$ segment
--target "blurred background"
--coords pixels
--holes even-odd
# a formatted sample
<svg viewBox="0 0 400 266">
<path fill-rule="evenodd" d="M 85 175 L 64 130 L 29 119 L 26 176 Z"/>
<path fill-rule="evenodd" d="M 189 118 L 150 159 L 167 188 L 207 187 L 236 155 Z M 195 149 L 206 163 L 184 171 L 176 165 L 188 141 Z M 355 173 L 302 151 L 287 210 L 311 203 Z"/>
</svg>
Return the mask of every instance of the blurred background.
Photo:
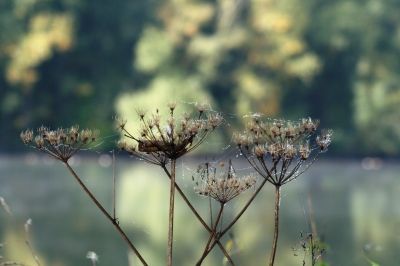
<svg viewBox="0 0 400 266">
<path fill-rule="evenodd" d="M 33 155 L 19 138 L 20 131 L 45 125 L 54 129 L 78 124 L 83 128 L 98 128 L 101 132 L 101 144 L 88 152 L 76 164 L 99 193 L 109 202 L 111 190 L 110 152 L 119 136 L 112 118 L 116 115 L 128 119 L 128 123 L 138 124 L 135 108 L 162 109 L 169 98 L 179 100 L 181 110 L 190 109 L 193 102 L 207 101 L 226 118 L 226 123 L 197 155 L 198 163 L 204 162 L 205 150 L 218 160 L 235 154 L 231 141 L 231 133 L 243 130 L 247 115 L 252 112 L 264 113 L 264 118 L 282 118 L 297 120 L 305 116 L 320 119 L 322 128 L 333 128 L 334 140 L 323 162 L 317 162 L 283 199 L 283 207 L 295 201 L 296 216 L 288 206 L 287 220 L 299 219 L 301 225 L 288 233 L 292 239 L 282 246 L 295 245 L 301 230 L 307 230 L 300 199 L 306 200 L 308 192 L 318 204 L 328 204 L 314 210 L 332 231 L 320 229 L 338 239 L 325 239 L 331 246 L 330 265 L 370 265 L 363 257 L 363 246 L 369 244 L 368 251 L 379 253 L 382 266 L 400 262 L 394 251 L 400 248 L 400 210 L 396 209 L 398 166 L 397 158 L 400 154 L 400 22 L 400 0 L 306 0 L 302 1 L 286 0 L 166 0 L 162 1 L 116 0 L 0 0 L 0 193 L 21 220 L 34 216 L 39 224 L 33 238 L 49 265 L 91 265 L 84 257 L 90 246 L 87 242 L 79 245 L 69 232 L 90 233 L 84 237 L 108 250 L 96 251 L 108 266 L 121 257 L 120 265 L 127 265 L 128 258 L 123 241 L 122 248 L 114 248 L 114 241 L 122 241 L 59 163 L 53 165 L 39 154 Z M 254 259 L 261 254 L 269 256 L 271 217 L 262 217 L 265 227 L 266 236 L 257 240 L 257 233 L 247 240 L 251 248 L 242 248 Z M 13 238 L 12 223 L 3 211 L 0 222 L 0 243 Z M 145 169 L 121 159 L 121 175 L 135 175 L 137 169 Z M 181 169 L 187 169 L 180 180 L 189 179 L 196 166 L 183 161 Z M 147 211 L 167 201 L 158 194 L 159 200 L 145 206 Z M 142 237 L 143 230 L 132 225 L 132 233 Z M 302 259 L 298 259 L 281 265 L 301 265 Z M 222 264 L 222 257 L 217 254 L 213 265 Z M 130 218 L 126 206 L 126 224 L 138 220 Z M 162 173 L 157 173 L 154 179 L 166 181 Z M 152 170 L 138 170 L 143 175 L 152 175 Z M 73 252 L 74 247 L 82 251 L 83 256 Z M 156 254 L 164 254 L 164 243 Z M 83 263 L 71 260 L 84 256 Z M 164 264 L 164 256 L 161 260 L 150 265 Z M 190 195 L 193 184 L 189 182 L 187 188 Z M 55 243 L 64 245 L 55 252 Z M 189 249 L 186 242 L 181 248 Z M 154 236 L 156 228 L 149 231 Z M 121 176 L 121 188 L 125 187 Z M 255 261 L 250 265 L 260 265 Z"/>
</svg>

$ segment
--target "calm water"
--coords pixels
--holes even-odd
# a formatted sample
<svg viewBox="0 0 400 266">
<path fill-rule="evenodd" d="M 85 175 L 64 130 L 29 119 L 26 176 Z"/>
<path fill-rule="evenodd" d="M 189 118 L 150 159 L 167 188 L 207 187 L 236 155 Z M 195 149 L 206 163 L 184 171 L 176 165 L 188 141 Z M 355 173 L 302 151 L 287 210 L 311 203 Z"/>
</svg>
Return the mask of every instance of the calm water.
<svg viewBox="0 0 400 266">
<path fill-rule="evenodd" d="M 352 159 L 354 160 L 318 160 L 302 177 L 282 187 L 280 235 L 275 265 L 302 265 L 304 253 L 300 251 L 296 257 L 291 249 L 301 240 L 300 232 L 310 232 L 310 216 L 306 200 L 311 199 L 318 233 L 330 247 L 322 256 L 331 265 L 369 265 L 364 256 L 382 265 L 400 265 L 400 194 L 399 161 L 389 161 Z M 95 251 L 100 257 L 100 265 L 140 265 L 116 230 L 91 201 L 62 164 L 34 154 L 28 154 L 17 157 L 0 156 L 0 196 L 5 199 L 22 229 L 27 219 L 32 219 L 28 237 L 42 265 L 60 266 L 65 265 L 92 265 L 90 260 L 85 258 L 88 251 Z M 149 265 L 165 265 L 166 257 L 169 182 L 164 173 L 155 166 L 124 157 L 117 158 L 117 214 L 121 225 Z M 274 188 L 267 186 L 232 230 L 236 255 L 232 257 L 240 265 L 265 265 L 269 257 L 273 230 Z M 194 265 L 201 254 L 208 237 L 205 231 L 177 194 L 175 216 L 174 265 Z M 76 157 L 73 167 L 83 181 L 108 211 L 112 212 L 112 169 L 110 156 L 105 153 L 89 157 Z M 35 265 L 12 219 L 4 209 L 0 209 L 0 243 L 8 243 L 0 251 L 0 255 L 15 261 L 22 261 L 30 265 Z M 190 158 L 178 162 L 177 182 L 205 220 L 209 221 L 209 201 L 194 194 L 191 176 L 203 159 Z M 250 190 L 226 205 L 223 220 L 224 225 L 238 212 L 254 191 Z M 203 265 L 227 265 L 216 247 Z M 238 174 L 250 173 L 251 169 L 240 158 L 235 163 Z M 231 238 L 227 235 L 222 241 L 225 246 Z"/>
</svg>

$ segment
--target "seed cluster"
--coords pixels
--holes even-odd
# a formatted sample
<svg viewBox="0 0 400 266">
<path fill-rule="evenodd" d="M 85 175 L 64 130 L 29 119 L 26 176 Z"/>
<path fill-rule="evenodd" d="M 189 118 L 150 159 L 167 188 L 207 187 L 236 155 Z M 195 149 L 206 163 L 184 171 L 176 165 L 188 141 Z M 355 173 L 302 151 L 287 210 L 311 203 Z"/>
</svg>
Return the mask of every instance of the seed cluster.
<svg viewBox="0 0 400 266">
<path fill-rule="evenodd" d="M 297 172 L 304 161 L 308 159 L 312 151 L 313 146 L 310 146 L 310 137 L 316 130 L 319 125 L 319 121 L 310 118 L 304 119 L 297 123 L 280 119 L 265 123 L 261 121 L 261 114 L 252 114 L 251 121 L 247 123 L 245 132 L 243 134 L 235 133 L 233 137 L 234 141 L 250 163 L 258 172 L 270 182 L 275 185 L 282 185 L 298 177 L 302 172 Z M 319 150 L 316 156 L 325 151 L 331 142 L 332 136 L 332 130 L 323 130 L 321 136 L 317 136 L 314 146 L 318 146 Z M 296 162 L 292 168 L 289 167 L 292 162 Z M 268 165 L 269 160 L 272 164 Z"/>
<path fill-rule="evenodd" d="M 136 143 L 132 144 L 122 140 L 117 143 L 117 147 L 121 150 L 125 151 L 132 155 L 137 156 L 149 162 L 156 164 L 165 164 L 167 159 L 176 159 L 188 153 L 198 147 L 209 135 L 213 131 L 222 123 L 223 119 L 219 114 L 215 113 L 205 115 L 205 110 L 208 105 L 204 103 L 194 105 L 198 111 L 198 117 L 192 117 L 192 111 L 183 112 L 181 116 L 176 117 L 174 113 L 177 103 L 178 102 L 172 101 L 167 104 L 170 114 L 162 123 L 162 117 L 158 109 L 150 117 L 146 119 L 147 110 L 137 109 L 136 111 L 141 122 L 141 126 L 139 132 L 139 136 L 135 137 L 125 129 L 126 120 L 117 118 L 118 129 L 122 129 L 127 137 L 136 141 Z"/>
<path fill-rule="evenodd" d="M 90 130 L 88 129 L 79 131 L 79 126 L 75 125 L 68 129 L 64 129 L 60 128 L 56 130 L 50 130 L 49 128 L 42 126 L 38 129 L 38 133 L 35 138 L 32 130 L 27 130 L 19 135 L 25 144 L 44 152 L 54 158 L 65 162 L 79 151 L 91 143 L 95 141 L 99 134 L 99 130 Z"/>
<path fill-rule="evenodd" d="M 198 195 L 212 198 L 222 204 L 226 203 L 254 185 L 257 180 L 255 175 L 251 174 L 240 179 L 236 174 L 232 165 L 230 162 L 226 172 L 222 173 L 218 176 L 214 170 L 209 171 L 206 179 L 201 183 L 196 182 L 196 186 L 194 190 Z"/>
</svg>

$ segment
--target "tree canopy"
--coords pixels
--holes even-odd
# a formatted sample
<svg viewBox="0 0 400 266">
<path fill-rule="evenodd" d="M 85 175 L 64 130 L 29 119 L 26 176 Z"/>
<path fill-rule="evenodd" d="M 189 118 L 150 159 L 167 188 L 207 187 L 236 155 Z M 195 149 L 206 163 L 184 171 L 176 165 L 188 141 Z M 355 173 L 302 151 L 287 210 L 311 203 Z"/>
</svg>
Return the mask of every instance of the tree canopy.
<svg viewBox="0 0 400 266">
<path fill-rule="evenodd" d="M 258 112 L 272 118 L 298 119 L 304 117 L 320 118 L 323 127 L 333 128 L 335 136 L 331 154 L 367 155 L 400 155 L 400 64 L 399 59 L 400 47 L 400 3 L 393 0 L 330 0 L 326 1 L 218 0 L 109 1 L 73 0 L 61 1 L 11 0 L 0 2 L 0 100 L 0 151 L 17 151 L 23 148 L 18 139 L 19 133 L 26 128 L 35 128 L 45 124 L 54 128 L 78 124 L 82 127 L 99 128 L 103 136 L 115 134 L 115 126 L 112 117 L 117 115 L 134 120 L 136 108 L 156 108 L 164 105 L 169 98 L 187 102 L 209 101 L 213 109 L 237 116 L 223 133 L 229 140 L 232 132 L 242 130 L 245 121 L 242 117 L 252 112 Z M 107 149 L 116 144 L 111 141 L 101 146 Z"/>
</svg>

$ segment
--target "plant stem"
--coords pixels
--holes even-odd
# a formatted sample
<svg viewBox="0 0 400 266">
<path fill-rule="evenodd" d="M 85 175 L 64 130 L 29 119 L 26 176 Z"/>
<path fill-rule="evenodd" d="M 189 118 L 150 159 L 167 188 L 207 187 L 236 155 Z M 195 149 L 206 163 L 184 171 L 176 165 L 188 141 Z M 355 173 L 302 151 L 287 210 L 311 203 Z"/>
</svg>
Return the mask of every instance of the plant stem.
<svg viewBox="0 0 400 266">
<path fill-rule="evenodd" d="M 200 266 L 203 261 L 207 255 L 208 253 L 209 248 L 211 241 L 214 237 L 215 231 L 222 214 L 224 206 L 225 205 L 221 203 L 220 210 L 219 212 L 216 220 L 207 243 L 204 251 L 201 258 L 200 259 L 197 263 L 196 266 Z"/>
<path fill-rule="evenodd" d="M 167 261 L 167 265 L 170 266 L 172 265 L 172 260 L 173 230 L 174 209 L 174 205 L 175 185 L 175 173 L 176 161 L 175 159 L 171 159 L 171 176 L 170 180 L 171 180 L 170 193 L 170 197 L 169 218 L 169 227 L 168 238 L 168 242 L 167 257 L 168 255 Z"/>
<path fill-rule="evenodd" d="M 114 220 L 110 215 L 97 200 L 93 195 L 83 183 L 67 162 L 64 162 L 70 172 L 74 177 L 83 189 L 88 195 L 95 204 L 112 223 L 113 224 L 124 239 L 132 250 L 136 255 L 142 263 L 142 264 L 146 266 L 148 265 L 134 246 L 124 232 L 120 227 L 115 218 Z"/>
<path fill-rule="evenodd" d="M 270 262 L 270 264 L 268 265 L 273 266 L 274 264 L 275 257 L 276 251 L 278 238 L 279 228 L 279 219 L 280 191 L 280 187 L 281 186 L 277 185 L 275 187 L 275 226 L 273 242 L 271 253 Z"/>
<path fill-rule="evenodd" d="M 211 230 L 201 217 L 187 198 L 176 182 L 175 183 L 175 187 L 185 202 L 192 211 L 196 217 L 201 223 L 204 227 L 210 234 Z M 212 247 L 216 245 L 217 243 L 223 253 L 230 264 L 231 265 L 233 266 L 234 264 L 232 260 L 222 244 L 219 242 L 219 238 L 218 238 L 215 236 L 214 235 L 215 240 L 212 245 Z M 169 178 L 171 178 L 171 175 L 165 167 L 165 165 L 163 168 Z M 208 251 L 207 254 L 209 253 Z"/>
<path fill-rule="evenodd" d="M 231 223 L 217 236 L 219 237 L 215 237 L 215 240 L 211 246 L 207 253 L 209 253 L 215 245 L 217 243 L 219 243 L 219 239 L 223 237 L 223 236 L 239 219 L 247 209 L 258 194 L 261 190 L 262 188 L 268 180 L 269 179 L 264 179 L 263 181 L 258 188 L 253 194 L 251 198 L 249 199 L 247 203 Z"/>
</svg>

